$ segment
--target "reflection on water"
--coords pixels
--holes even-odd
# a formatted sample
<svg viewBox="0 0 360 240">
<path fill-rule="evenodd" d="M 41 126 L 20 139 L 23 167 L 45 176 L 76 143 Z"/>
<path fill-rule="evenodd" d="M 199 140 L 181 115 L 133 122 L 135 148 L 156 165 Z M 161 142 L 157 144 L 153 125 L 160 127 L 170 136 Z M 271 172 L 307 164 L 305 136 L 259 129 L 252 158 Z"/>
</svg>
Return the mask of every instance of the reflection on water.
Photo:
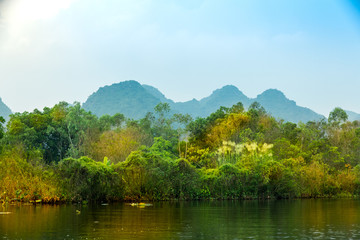
<svg viewBox="0 0 360 240">
<path fill-rule="evenodd" d="M 11 206 L 4 209 L 0 208 L 0 212 L 11 212 L 11 214 L 0 214 L 0 239 L 242 239 L 246 238 L 263 239 L 279 239 L 284 238 L 295 239 L 360 239 L 360 200 L 313 200 L 252 201 L 208 201 L 186 202 L 161 202 L 145 208 L 134 207 L 127 204 L 116 204 L 93 206 L 67 205 L 55 206 Z"/>
</svg>

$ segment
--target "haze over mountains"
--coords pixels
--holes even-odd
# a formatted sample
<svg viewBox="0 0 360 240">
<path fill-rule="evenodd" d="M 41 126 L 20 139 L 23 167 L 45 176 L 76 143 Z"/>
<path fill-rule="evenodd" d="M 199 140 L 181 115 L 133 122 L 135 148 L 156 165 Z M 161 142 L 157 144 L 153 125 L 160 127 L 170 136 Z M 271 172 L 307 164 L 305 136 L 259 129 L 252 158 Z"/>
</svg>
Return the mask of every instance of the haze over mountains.
<svg viewBox="0 0 360 240">
<path fill-rule="evenodd" d="M 276 118 L 296 123 L 301 121 L 305 123 L 309 121 L 319 120 L 325 117 L 305 107 L 298 106 L 295 101 L 289 100 L 281 91 L 274 89 L 267 90 L 260 94 L 255 98 L 250 98 L 244 95 L 236 86 L 228 85 L 214 91 L 211 95 L 200 100 L 195 99 L 184 102 L 175 102 L 167 97 L 156 88 L 148 85 L 142 85 L 135 80 L 130 80 L 102 87 L 88 97 L 85 103 L 82 104 L 83 108 L 90 111 L 98 116 L 101 116 L 106 114 L 113 115 L 120 112 L 129 118 L 138 119 L 142 118 L 149 112 L 153 112 L 155 106 L 161 102 L 168 102 L 173 113 L 177 113 L 190 114 L 193 118 L 200 117 L 205 117 L 216 111 L 220 106 L 229 107 L 241 101 L 246 109 L 255 101 L 261 104 L 266 110 L 269 113 Z M 12 112 L 8 106 L 7 107 L 0 97 L 0 116 L 3 116 L 7 121 Z M 347 111 L 349 121 L 360 120 L 360 114 L 351 111 Z"/>
<path fill-rule="evenodd" d="M 0 98 L 0 116 L 4 117 L 6 121 L 9 119 L 9 116 L 12 112 L 8 106 L 2 101 L 1 96 Z"/>
<path fill-rule="evenodd" d="M 259 102 L 267 111 L 278 119 L 284 119 L 285 121 L 298 122 L 300 121 L 305 122 L 312 120 L 319 120 L 325 117 L 307 108 L 303 107 L 297 106 L 295 102 L 287 99 L 281 91 L 274 89 L 270 89 L 264 92 L 253 99 L 249 98 L 245 95 L 235 86 L 228 85 L 216 90 L 209 96 L 200 100 L 195 99 L 185 102 L 175 102 L 167 98 L 157 89 L 148 85 L 142 85 L 135 81 L 131 80 L 107 86 L 101 88 L 96 92 L 91 95 L 83 105 L 85 109 L 90 111 L 99 116 L 106 114 L 114 114 L 118 112 L 122 113 L 126 116 L 131 118 L 138 119 L 144 117 L 147 112 L 153 111 L 154 106 L 161 102 L 168 102 L 173 112 L 190 114 L 193 118 L 200 117 L 206 117 L 216 110 L 221 106 L 229 107 L 241 101 L 246 109 L 255 101 Z"/>
</svg>

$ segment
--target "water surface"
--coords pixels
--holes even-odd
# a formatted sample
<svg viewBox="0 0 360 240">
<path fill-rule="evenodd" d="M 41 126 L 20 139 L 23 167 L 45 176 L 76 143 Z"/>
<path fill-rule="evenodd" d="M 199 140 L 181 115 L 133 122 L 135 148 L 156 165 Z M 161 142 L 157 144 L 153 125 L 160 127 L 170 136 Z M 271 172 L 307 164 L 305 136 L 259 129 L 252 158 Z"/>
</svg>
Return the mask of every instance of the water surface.
<svg viewBox="0 0 360 240">
<path fill-rule="evenodd" d="M 11 212 L 11 214 L 0 214 L 0 239 L 296 239 L 360 239 L 360 201 L 347 199 L 343 200 L 306 199 L 302 200 L 239 201 L 203 201 L 181 202 L 165 202 L 155 203 L 150 207 L 140 208 L 121 203 L 115 204 L 91 206 L 71 205 L 64 205 L 10 206 L 5 209 L 0 208 L 0 212 Z"/>
</svg>

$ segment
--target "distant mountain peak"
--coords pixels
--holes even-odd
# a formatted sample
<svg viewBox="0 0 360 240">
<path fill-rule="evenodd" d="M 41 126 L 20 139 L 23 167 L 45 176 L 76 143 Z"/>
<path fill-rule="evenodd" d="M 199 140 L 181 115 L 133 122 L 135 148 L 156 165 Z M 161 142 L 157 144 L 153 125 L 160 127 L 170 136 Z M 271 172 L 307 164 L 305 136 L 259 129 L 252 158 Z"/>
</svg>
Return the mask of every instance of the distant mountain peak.
<svg viewBox="0 0 360 240">
<path fill-rule="evenodd" d="M 262 93 L 258 95 L 258 99 L 260 97 L 265 97 L 282 98 L 287 99 L 284 93 L 281 91 L 277 89 L 270 89 L 266 90 Z"/>
<path fill-rule="evenodd" d="M 219 98 L 230 99 L 238 98 L 240 100 L 238 101 L 243 101 L 247 102 L 249 100 L 248 97 L 243 94 L 236 86 L 231 85 L 227 85 L 223 87 L 214 91 L 213 91 L 211 95 L 207 97 L 202 99 L 201 101 L 204 102 L 215 100 Z"/>
<path fill-rule="evenodd" d="M 127 87 L 141 87 L 141 84 L 138 82 L 134 80 L 128 80 L 114 84 L 112 84 L 116 86 Z"/>
<path fill-rule="evenodd" d="M 122 84 L 127 85 L 125 84 L 130 85 L 141 85 L 138 81 L 134 80 L 128 80 L 120 82 L 117 84 Z"/>
<path fill-rule="evenodd" d="M 286 105 L 290 104 L 291 105 L 296 105 L 296 102 L 287 98 L 283 92 L 277 89 L 269 89 L 265 91 L 257 96 L 256 101 L 260 102 L 264 107 L 268 106 L 269 107 L 267 103 L 271 103 L 273 106 L 286 104 Z"/>
<path fill-rule="evenodd" d="M 138 82 L 134 80 L 125 81 L 100 88 L 95 92 L 89 96 L 85 103 L 83 104 L 83 108 L 90 111 L 99 116 L 106 114 L 112 115 L 116 113 L 121 113 L 128 117 L 138 119 L 144 117 L 146 113 L 152 111 L 155 105 L 162 101 L 155 96 L 146 89 Z"/>
<path fill-rule="evenodd" d="M 232 85 L 227 85 L 223 87 L 214 91 L 213 92 L 212 94 L 224 93 L 237 94 L 243 94 L 236 86 Z"/>
<path fill-rule="evenodd" d="M 142 86 L 144 89 L 155 97 L 159 99 L 162 102 L 173 103 L 173 101 L 171 100 L 166 98 L 165 95 L 156 88 L 152 86 L 144 84 L 142 84 Z"/>
<path fill-rule="evenodd" d="M 239 90 L 236 86 L 232 85 L 226 85 L 221 88 L 219 89 L 222 90 L 230 90 L 239 91 Z"/>
<path fill-rule="evenodd" d="M 96 92 L 91 95 L 83 105 L 84 108 L 91 111 L 97 115 L 121 113 L 130 118 L 138 119 L 144 117 L 148 111 L 152 111 L 159 102 L 168 102 L 173 112 L 189 114 L 193 117 L 206 117 L 217 110 L 220 106 L 229 107 L 239 102 L 243 104 L 245 108 L 248 108 L 252 102 L 257 101 L 271 114 L 276 118 L 294 122 L 305 122 L 320 119 L 324 117 L 307 108 L 297 106 L 295 102 L 287 98 L 284 93 L 277 89 L 269 89 L 260 94 L 255 99 L 250 99 L 239 90 L 236 86 L 230 85 L 225 86 L 212 92 L 210 96 L 204 98 L 199 101 L 195 99 L 185 102 L 174 102 L 163 95 L 157 88 L 147 85 L 142 85 L 134 80 L 129 80 L 101 88 Z"/>
<path fill-rule="evenodd" d="M 102 92 L 104 91 L 108 91 L 108 89 L 111 89 L 113 91 L 121 91 L 123 89 L 138 88 L 142 88 L 142 87 L 140 83 L 134 80 L 127 80 L 122 82 L 111 84 L 112 85 L 107 85 L 99 88 L 98 91 Z"/>
</svg>

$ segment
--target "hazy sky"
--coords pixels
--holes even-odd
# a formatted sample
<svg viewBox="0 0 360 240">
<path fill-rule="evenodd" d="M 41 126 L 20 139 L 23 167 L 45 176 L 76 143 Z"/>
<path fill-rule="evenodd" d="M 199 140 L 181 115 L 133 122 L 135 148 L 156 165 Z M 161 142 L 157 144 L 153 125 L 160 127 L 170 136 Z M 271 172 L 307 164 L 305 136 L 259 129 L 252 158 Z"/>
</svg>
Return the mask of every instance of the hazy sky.
<svg viewBox="0 0 360 240">
<path fill-rule="evenodd" d="M 284 92 L 287 97 L 296 101 L 298 105 L 308 107 L 327 116 L 332 109 L 337 106 L 360 113 L 360 1 L 335 0 L 162 0 L 0 0 L 0 97 L 14 111 L 31 111 L 35 108 L 50 107 L 62 100 L 84 102 L 88 96 L 102 86 L 131 79 L 156 87 L 168 97 L 176 101 L 184 101 L 206 97 L 214 90 L 228 84 L 235 85 L 249 97 L 254 97 L 269 88 L 276 88 Z"/>
</svg>

